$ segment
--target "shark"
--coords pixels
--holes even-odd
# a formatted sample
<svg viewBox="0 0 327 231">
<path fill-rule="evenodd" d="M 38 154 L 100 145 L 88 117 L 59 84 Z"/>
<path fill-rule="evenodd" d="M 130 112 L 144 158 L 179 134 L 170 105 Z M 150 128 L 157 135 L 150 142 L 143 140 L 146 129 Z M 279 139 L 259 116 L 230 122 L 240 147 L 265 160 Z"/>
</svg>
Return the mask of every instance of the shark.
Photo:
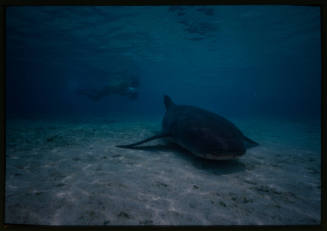
<svg viewBox="0 0 327 231">
<path fill-rule="evenodd" d="M 217 114 L 198 107 L 187 105 L 181 105 L 175 104 L 169 96 L 164 95 L 164 103 L 166 111 L 162 121 L 162 129 L 160 133 L 135 143 L 124 145 L 116 145 L 120 148 L 132 148 L 155 139 L 164 138 L 169 138 L 171 142 L 175 143 L 189 152 L 198 157 L 211 160 L 225 160 L 237 158 L 245 154 L 247 149 L 260 145 L 255 141 L 254 141 L 243 134 L 232 122 Z"/>
</svg>

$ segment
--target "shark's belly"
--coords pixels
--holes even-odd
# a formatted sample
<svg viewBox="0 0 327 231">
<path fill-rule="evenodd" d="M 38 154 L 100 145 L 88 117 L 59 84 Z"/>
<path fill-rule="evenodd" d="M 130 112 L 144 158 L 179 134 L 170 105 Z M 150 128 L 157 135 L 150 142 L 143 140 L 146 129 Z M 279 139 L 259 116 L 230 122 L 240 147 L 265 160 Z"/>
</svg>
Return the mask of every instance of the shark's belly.
<svg viewBox="0 0 327 231">
<path fill-rule="evenodd" d="M 173 140 L 179 145 L 194 154 L 194 155 L 208 159 L 232 159 L 244 154 L 246 150 L 242 135 L 239 130 L 234 128 L 232 125 L 227 122 L 204 120 L 198 120 L 191 118 L 184 118 L 174 117 L 177 119 L 170 125 L 170 133 Z"/>
</svg>

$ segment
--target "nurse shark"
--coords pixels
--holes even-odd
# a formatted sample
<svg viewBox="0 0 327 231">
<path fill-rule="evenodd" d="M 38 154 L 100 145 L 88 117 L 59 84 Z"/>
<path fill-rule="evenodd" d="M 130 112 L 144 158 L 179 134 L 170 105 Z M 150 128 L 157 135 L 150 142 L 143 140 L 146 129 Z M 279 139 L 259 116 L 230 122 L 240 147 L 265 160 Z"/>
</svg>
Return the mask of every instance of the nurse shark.
<svg viewBox="0 0 327 231">
<path fill-rule="evenodd" d="M 160 138 L 169 138 L 175 143 L 187 150 L 196 156 L 206 159 L 221 160 L 233 159 L 244 155 L 247 149 L 258 145 L 258 143 L 245 136 L 233 123 L 222 117 L 214 113 L 194 106 L 184 105 L 176 105 L 169 96 L 165 95 L 164 98 L 164 102 L 166 110 L 162 123 L 162 131 L 158 134 L 138 142 L 126 145 L 119 145 L 116 147 L 125 148 L 131 148 L 149 141 Z"/>
</svg>

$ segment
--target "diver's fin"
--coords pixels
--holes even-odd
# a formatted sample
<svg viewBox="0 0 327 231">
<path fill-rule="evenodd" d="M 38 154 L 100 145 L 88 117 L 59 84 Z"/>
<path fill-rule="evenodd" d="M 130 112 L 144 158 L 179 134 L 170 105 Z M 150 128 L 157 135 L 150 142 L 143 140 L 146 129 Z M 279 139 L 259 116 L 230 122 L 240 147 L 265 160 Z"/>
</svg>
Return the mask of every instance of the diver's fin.
<svg viewBox="0 0 327 231">
<path fill-rule="evenodd" d="M 175 104 L 169 96 L 165 95 L 164 96 L 164 103 L 167 111 L 169 108 L 170 107 L 175 105 Z"/>
<path fill-rule="evenodd" d="M 157 134 L 159 135 L 155 135 L 151 137 L 138 142 L 126 145 L 118 145 L 115 147 L 126 148 L 130 148 L 144 143 L 152 140 L 161 138 L 165 137 L 169 137 L 169 135 L 167 134 Z"/>
<path fill-rule="evenodd" d="M 245 143 L 246 148 L 248 148 L 255 147 L 259 145 L 258 143 L 245 136 L 243 136 Z"/>
</svg>

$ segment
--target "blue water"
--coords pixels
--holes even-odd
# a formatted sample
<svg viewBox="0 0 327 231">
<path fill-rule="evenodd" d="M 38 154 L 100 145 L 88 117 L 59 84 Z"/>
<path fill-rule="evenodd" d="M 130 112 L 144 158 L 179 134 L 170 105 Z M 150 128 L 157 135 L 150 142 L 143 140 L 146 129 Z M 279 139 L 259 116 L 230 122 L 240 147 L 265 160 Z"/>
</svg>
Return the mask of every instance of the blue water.
<svg viewBox="0 0 327 231">
<path fill-rule="evenodd" d="M 122 6 L 39 7 L 7 7 L 6 14 L 6 176 L 5 222 L 13 224 L 68 225 L 309 225 L 319 224 L 321 211 L 321 183 L 320 179 L 321 159 L 321 60 L 320 7 L 302 6 L 162 6 L 158 7 Z M 201 159 L 163 139 L 154 141 L 136 149 L 123 149 L 115 146 L 136 142 L 157 134 L 161 128 L 161 120 L 165 110 L 163 95 L 169 95 L 176 104 L 188 104 L 212 111 L 230 120 L 248 137 L 260 144 L 250 149 L 239 159 L 228 161 L 213 161 Z"/>
<path fill-rule="evenodd" d="M 319 7 L 285 6 L 218 6 L 103 7 L 8 7 L 7 15 L 7 113 L 22 116 L 29 114 L 105 114 L 110 113 L 163 114 L 162 96 L 167 93 L 177 102 L 196 105 L 227 116 L 275 115 L 294 117 L 308 116 L 315 117 L 320 116 L 321 75 L 320 12 Z M 106 96 L 95 102 L 82 95 L 76 94 L 77 89 L 85 88 L 100 89 L 114 78 L 123 81 L 133 76 L 139 81 L 137 100 L 117 94 Z"/>
</svg>

